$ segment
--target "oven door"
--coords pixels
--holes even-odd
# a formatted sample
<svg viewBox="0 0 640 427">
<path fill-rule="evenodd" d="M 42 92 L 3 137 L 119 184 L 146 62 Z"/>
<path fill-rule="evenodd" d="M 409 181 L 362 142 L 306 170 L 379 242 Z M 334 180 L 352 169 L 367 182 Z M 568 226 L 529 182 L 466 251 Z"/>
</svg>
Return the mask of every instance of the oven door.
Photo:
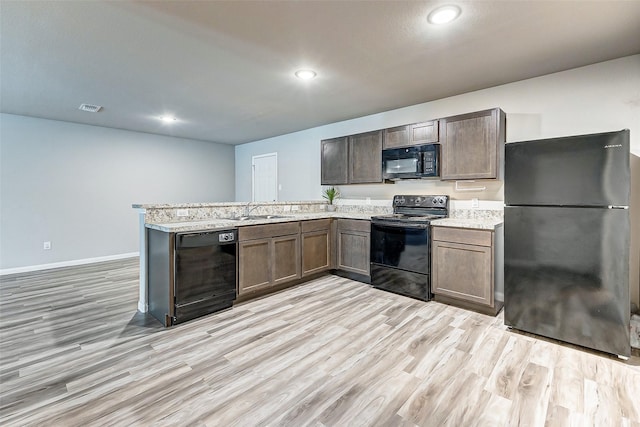
<svg viewBox="0 0 640 427">
<path fill-rule="evenodd" d="M 430 274 L 430 245 L 429 224 L 414 225 L 388 224 L 381 222 L 371 222 L 371 245 L 370 258 L 372 264 L 400 269 L 421 274 Z"/>
</svg>

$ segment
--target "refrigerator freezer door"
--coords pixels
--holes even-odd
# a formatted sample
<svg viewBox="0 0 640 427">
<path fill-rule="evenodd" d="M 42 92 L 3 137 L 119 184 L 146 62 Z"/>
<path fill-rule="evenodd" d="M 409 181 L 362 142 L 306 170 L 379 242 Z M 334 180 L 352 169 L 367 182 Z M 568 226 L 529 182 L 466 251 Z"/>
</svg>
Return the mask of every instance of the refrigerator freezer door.
<svg viewBox="0 0 640 427">
<path fill-rule="evenodd" d="M 511 143 L 505 145 L 505 205 L 607 206 L 628 206 L 630 190 L 629 147 L 629 130 L 624 131 L 523 142 Z"/>
<path fill-rule="evenodd" d="M 537 207 L 518 207 L 506 206 L 505 214 L 505 324 L 521 330 L 617 355 L 630 356 L 629 249 L 629 210 L 619 209 Z"/>
</svg>

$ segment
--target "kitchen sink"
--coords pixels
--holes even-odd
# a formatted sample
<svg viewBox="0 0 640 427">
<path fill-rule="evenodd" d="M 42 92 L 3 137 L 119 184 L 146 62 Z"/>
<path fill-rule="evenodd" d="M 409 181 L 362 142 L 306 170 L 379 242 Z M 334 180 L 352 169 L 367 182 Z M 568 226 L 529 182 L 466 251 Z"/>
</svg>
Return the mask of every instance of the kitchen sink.
<svg viewBox="0 0 640 427">
<path fill-rule="evenodd" d="M 277 215 L 250 215 L 248 216 L 241 216 L 225 218 L 224 219 L 232 220 L 237 221 L 247 221 L 251 220 L 270 219 L 276 219 L 289 218 L 289 216 Z"/>
</svg>

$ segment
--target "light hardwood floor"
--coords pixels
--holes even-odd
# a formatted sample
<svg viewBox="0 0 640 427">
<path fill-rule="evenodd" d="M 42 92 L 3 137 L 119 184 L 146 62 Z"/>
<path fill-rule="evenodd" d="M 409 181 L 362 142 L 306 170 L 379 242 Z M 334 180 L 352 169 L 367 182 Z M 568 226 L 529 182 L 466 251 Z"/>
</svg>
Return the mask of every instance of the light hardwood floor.
<svg viewBox="0 0 640 427">
<path fill-rule="evenodd" d="M 625 362 L 607 356 L 506 330 L 501 314 L 495 318 L 432 302 L 426 303 L 373 289 L 367 285 L 331 275 L 167 330 L 156 321 L 136 312 L 138 284 L 137 259 L 10 276 L 1 277 L 0 296 L 1 363 L 0 426 L 97 426 L 164 425 L 181 426 L 520 426 L 619 426 L 640 427 L 640 359 L 637 355 Z"/>
</svg>

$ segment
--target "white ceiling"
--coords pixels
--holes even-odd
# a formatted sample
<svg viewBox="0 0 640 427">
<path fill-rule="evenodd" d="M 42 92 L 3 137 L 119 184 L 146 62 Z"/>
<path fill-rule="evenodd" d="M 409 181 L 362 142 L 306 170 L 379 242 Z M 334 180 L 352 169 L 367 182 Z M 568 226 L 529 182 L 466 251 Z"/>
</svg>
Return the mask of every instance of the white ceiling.
<svg viewBox="0 0 640 427">
<path fill-rule="evenodd" d="M 0 107 L 2 112 L 232 144 L 242 143 L 582 66 L 640 52 L 640 1 L 332 1 L 1 1 Z M 438 5 L 452 3 L 461 6 L 462 16 L 447 26 L 428 25 L 425 17 Z M 300 67 L 314 68 L 319 76 L 303 84 L 292 75 Z M 78 111 L 80 103 L 98 104 L 105 108 L 97 114 Z M 175 114 L 180 120 L 169 126 L 157 120 L 163 114 Z"/>
</svg>

